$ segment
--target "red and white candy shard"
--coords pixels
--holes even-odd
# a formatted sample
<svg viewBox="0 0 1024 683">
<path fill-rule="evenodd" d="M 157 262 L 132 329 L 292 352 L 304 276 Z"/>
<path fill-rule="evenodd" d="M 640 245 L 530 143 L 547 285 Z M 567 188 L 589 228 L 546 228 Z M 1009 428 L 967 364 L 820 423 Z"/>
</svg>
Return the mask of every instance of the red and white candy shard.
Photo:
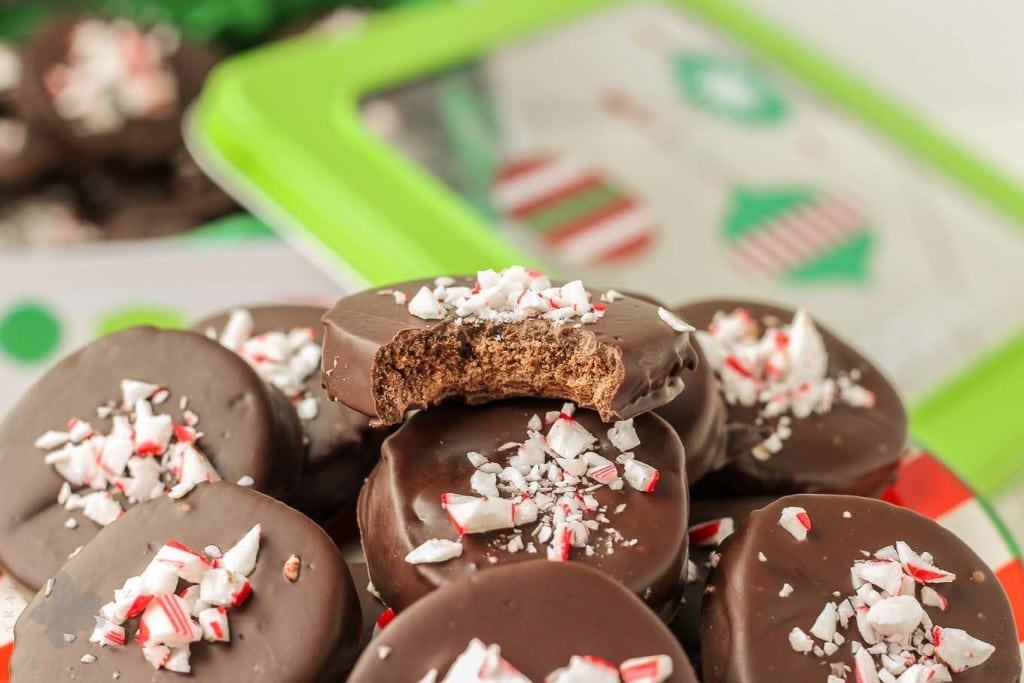
<svg viewBox="0 0 1024 683">
<path fill-rule="evenodd" d="M 506 530 L 535 523 L 529 535 L 517 531 L 498 540 L 495 546 L 511 553 L 523 551 L 529 554 L 541 552 L 537 545 L 546 546 L 547 558 L 557 561 L 569 560 L 572 548 L 581 548 L 588 556 L 613 553 L 615 544 L 631 548 L 638 540 L 627 539 L 610 525 L 608 514 L 618 514 L 627 507 L 622 503 L 611 511 L 593 494 L 603 486 L 616 491 L 623 489 L 623 476 L 635 489 L 652 494 L 660 478 L 658 470 L 635 459 L 632 453 L 619 453 L 615 459 L 623 465 L 622 477 L 615 461 L 588 449 L 601 448 L 596 437 L 574 418 L 575 406 L 566 402 L 561 410 L 549 412 L 544 420 L 534 414 L 527 423 L 527 438 L 522 442 L 508 442 L 496 449 L 495 461 L 476 451 L 467 452 L 467 459 L 474 468 L 468 487 L 479 496 L 451 492 L 443 494 L 441 503 L 459 535 Z M 609 432 L 609 439 L 616 450 L 638 447 L 641 443 L 631 421 L 619 421 Z M 419 553 L 437 550 L 430 539 L 410 554 L 410 558 L 435 557 Z M 434 561 L 446 561 L 447 553 L 456 551 L 453 544 Z M 496 460 L 506 456 L 508 464 L 504 467 Z"/>
<path fill-rule="evenodd" d="M 567 666 L 556 670 L 545 677 L 543 683 L 662 683 L 673 674 L 673 661 L 668 655 L 655 655 L 635 658 L 624 661 L 618 666 L 599 657 L 585 655 L 571 657 Z M 531 683 L 514 666 L 502 658 L 500 648 L 497 644 L 487 645 L 475 637 L 451 666 L 441 683 Z M 424 683 L 437 681 L 438 671 L 432 668 L 419 682 Z"/>
<path fill-rule="evenodd" d="M 165 387 L 137 380 L 121 380 L 120 409 L 114 401 L 102 407 L 102 414 L 110 418 L 110 432 L 104 435 L 100 433 L 87 421 L 77 418 L 70 419 L 64 431 L 48 430 L 35 441 L 36 448 L 47 451 L 43 462 L 52 465 L 66 482 L 58 496 L 58 503 L 68 510 L 80 509 L 86 517 L 104 527 L 122 516 L 124 503 L 135 504 L 167 493 L 179 498 L 198 483 L 219 480 L 220 476 L 195 442 L 200 435 L 191 427 L 175 423 L 170 415 L 154 412 L 154 404 L 170 394 Z"/>
<path fill-rule="evenodd" d="M 600 658 L 591 656 L 572 656 L 568 666 L 554 671 L 546 677 L 544 683 L 620 683 L 619 671 L 616 666 Z"/>
<path fill-rule="evenodd" d="M 179 541 L 170 540 L 160 548 L 141 575 L 128 578 L 121 589 L 114 590 L 114 600 L 101 607 L 90 642 L 101 646 L 119 648 L 125 646 L 126 621 L 139 616 L 135 640 L 142 648 L 143 657 L 155 668 L 181 673 L 190 673 L 190 644 L 204 639 L 211 642 L 230 642 L 227 609 L 242 604 L 253 592 L 246 576 L 254 570 L 259 548 L 261 526 L 257 524 L 221 557 L 217 559 L 198 553 Z M 178 591 L 180 582 L 192 584 Z"/>
<path fill-rule="evenodd" d="M 688 529 L 689 543 L 690 547 L 716 547 L 735 531 L 734 521 L 730 516 L 693 525 Z"/>
<path fill-rule="evenodd" d="M 671 657 L 664 655 L 654 655 L 629 659 L 620 664 L 619 669 L 623 683 L 661 683 L 669 678 L 673 672 L 673 663 Z"/>
<path fill-rule="evenodd" d="M 463 652 L 454 661 L 442 683 L 532 683 L 510 664 L 501 657 L 499 645 L 486 645 L 478 639 L 473 638 Z"/>
<path fill-rule="evenodd" d="M 58 114 L 87 134 L 106 134 L 122 129 L 130 120 L 164 118 L 174 113 L 178 103 L 178 82 L 171 59 L 180 47 L 180 38 L 176 30 L 165 24 L 158 24 L 146 30 L 129 21 L 95 19 L 80 20 L 71 30 L 64 62 L 55 64 L 44 75 L 44 85 Z"/>
<path fill-rule="evenodd" d="M 956 673 L 981 665 L 990 658 L 995 648 L 960 629 L 936 626 L 925 607 L 932 607 L 945 612 L 949 601 L 927 583 L 955 581 L 955 575 L 935 566 L 930 553 L 917 554 L 906 542 L 900 541 L 854 562 L 850 574 L 854 593 L 837 603 L 828 602 L 811 627 L 810 635 L 795 627 L 789 634 L 790 647 L 798 653 L 825 658 L 833 657 L 849 637 L 839 631 L 857 628 L 856 639 L 851 641 L 851 650 L 854 656 L 852 669 L 856 683 L 951 683 Z M 828 683 L 847 680 L 846 673 L 852 671 L 846 662 L 832 661 Z"/>
<path fill-rule="evenodd" d="M 804 541 L 812 527 L 811 520 L 805 509 L 801 507 L 792 506 L 783 509 L 778 523 L 782 527 L 798 541 Z"/>
<path fill-rule="evenodd" d="M 433 289 L 423 286 L 410 298 L 402 291 L 403 297 L 395 296 L 396 303 L 405 306 L 410 314 L 425 320 L 454 319 L 459 322 L 479 322 L 512 323 L 531 318 L 541 318 L 556 324 L 563 324 L 577 318 L 580 324 L 593 324 L 603 316 L 607 307 L 607 303 L 591 304 L 592 297 L 579 279 L 555 288 L 543 273 L 520 266 L 513 266 L 499 272 L 492 270 L 479 271 L 472 287 L 458 286 L 453 278 L 436 278 Z"/>
<path fill-rule="evenodd" d="M 779 451 L 791 432 L 783 417 L 788 412 L 798 419 L 831 411 L 837 398 L 852 407 L 871 408 L 874 404 L 874 394 L 855 383 L 849 375 L 828 376 L 828 358 L 824 342 L 810 315 L 803 308 L 797 311 L 789 325 L 768 325 L 762 332 L 758 323 L 747 310 L 737 309 L 731 313 L 717 312 L 707 331 L 697 331 L 698 339 L 712 368 L 721 380 L 721 388 L 727 403 L 758 407 L 759 417 L 766 420 L 781 418 L 772 435 L 751 452 L 758 459 L 767 459 Z"/>
<path fill-rule="evenodd" d="M 675 331 L 681 333 L 695 331 L 696 328 L 682 320 L 678 315 L 662 307 L 658 307 L 658 312 L 659 318 Z"/>
<path fill-rule="evenodd" d="M 635 489 L 646 493 L 650 493 L 654 492 L 660 478 L 660 473 L 656 468 L 639 461 L 634 458 L 627 460 L 624 466 L 624 473 L 623 478 Z"/>
<path fill-rule="evenodd" d="M 278 330 L 254 335 L 254 323 L 251 313 L 245 309 L 237 309 L 232 311 L 218 339 L 214 329 L 207 330 L 207 337 L 216 338 L 224 346 L 236 352 L 251 365 L 262 378 L 282 391 L 294 404 L 300 418 L 305 421 L 314 419 L 319 413 L 319 403 L 316 397 L 309 392 L 305 382 L 320 371 L 321 347 L 315 341 L 315 331 L 309 327 L 299 327 L 288 330 Z"/>
<path fill-rule="evenodd" d="M 429 539 L 408 553 L 405 557 L 405 561 L 411 564 L 440 563 L 461 556 L 463 549 L 462 543 L 445 539 Z"/>
</svg>

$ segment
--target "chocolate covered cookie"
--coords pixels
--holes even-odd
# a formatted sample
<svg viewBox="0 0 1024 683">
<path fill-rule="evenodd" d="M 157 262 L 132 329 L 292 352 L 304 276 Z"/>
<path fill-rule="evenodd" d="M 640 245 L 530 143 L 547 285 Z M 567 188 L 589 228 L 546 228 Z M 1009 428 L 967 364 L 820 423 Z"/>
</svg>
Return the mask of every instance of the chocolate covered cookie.
<svg viewBox="0 0 1024 683">
<path fill-rule="evenodd" d="M 298 486 L 288 502 L 316 519 L 321 520 L 354 503 L 364 480 L 378 457 L 381 435 L 369 429 L 369 419 L 344 405 L 330 400 L 322 386 L 320 367 L 322 328 L 320 322 L 324 309 L 314 306 L 282 305 L 251 307 L 217 315 L 197 323 L 194 328 L 237 352 L 267 381 L 285 393 L 295 406 L 304 430 L 306 446 L 306 458 Z"/>
<path fill-rule="evenodd" d="M 415 414 L 383 444 L 381 458 L 360 494 L 358 516 L 362 542 L 372 580 L 386 604 L 400 613 L 432 590 L 480 571 L 541 558 L 591 565 L 616 578 L 667 620 L 676 611 L 681 593 L 686 553 L 687 490 L 683 449 L 677 435 L 662 419 L 651 413 L 613 424 L 602 423 L 597 413 L 542 399 L 514 399 L 473 406 L 452 402 Z"/>
<path fill-rule="evenodd" d="M 87 345 L 56 364 L 22 397 L 0 425 L 0 563 L 11 577 L 32 591 L 38 590 L 74 552 L 134 503 L 165 495 L 181 495 L 198 482 L 214 480 L 241 481 L 280 499 L 293 495 L 304 458 L 301 429 L 294 407 L 280 391 L 267 385 L 245 361 L 215 342 L 193 333 L 138 327 L 111 334 Z"/>
<path fill-rule="evenodd" d="M 703 611 L 702 648 L 704 683 L 840 682 L 875 683 L 941 681 L 957 683 L 1016 683 L 1021 677 L 1020 649 L 1009 601 L 994 574 L 967 544 L 933 521 L 911 511 L 883 502 L 859 497 L 805 494 L 785 497 L 751 514 L 743 525 L 722 544 L 720 560 L 709 581 Z"/>
<path fill-rule="evenodd" d="M 694 342 L 693 347 L 697 356 L 697 368 L 687 376 L 685 389 L 677 398 L 655 411 L 668 422 L 678 434 L 685 448 L 687 477 L 691 486 L 708 474 L 723 467 L 728 461 L 727 408 L 718 387 L 718 382 L 698 343 Z"/>
<path fill-rule="evenodd" d="M 473 680 L 501 680 L 510 683 L 548 682 L 552 683 L 642 681 L 653 683 L 696 683 L 696 678 L 681 648 L 663 624 L 631 593 L 601 573 L 578 564 L 532 561 L 469 575 L 427 597 L 388 625 L 361 656 L 349 679 L 350 683 L 377 683 L 381 681 L 450 681 Z"/>
<path fill-rule="evenodd" d="M 555 286 L 540 272 L 514 266 L 499 273 L 489 269 L 470 277 L 416 281 L 364 292 L 341 299 L 324 317 L 325 333 L 323 361 L 324 383 L 331 397 L 385 424 L 399 423 L 410 409 L 427 407 L 453 395 L 475 402 L 510 396 L 531 396 L 568 399 L 599 412 L 605 421 L 630 418 L 663 405 L 682 392 L 684 375 L 694 367 L 696 358 L 689 342 L 688 327 L 674 314 L 654 304 L 613 291 L 588 291 L 579 280 Z"/>
<path fill-rule="evenodd" d="M 814 321 L 806 311 L 736 300 L 711 300 L 680 306 L 679 315 L 698 328 L 697 336 L 708 365 L 715 371 L 728 411 L 728 465 L 702 479 L 694 489 L 695 497 L 721 496 L 778 495 L 801 492 L 876 495 L 894 478 L 899 461 L 907 449 L 908 430 L 906 413 L 896 390 L 866 358 Z"/>
<path fill-rule="evenodd" d="M 61 19 L 44 28 L 23 48 L 24 70 L 18 97 L 24 116 L 37 123 L 66 149 L 84 159 L 139 167 L 165 164 L 173 152 L 181 146 L 181 119 L 186 107 L 198 93 L 206 75 L 217 59 L 209 48 L 183 39 L 174 27 L 164 24 L 142 26 L 125 19 L 79 17 Z"/>
<path fill-rule="evenodd" d="M 357 653 L 361 612 L 352 579 L 334 543 L 309 519 L 278 501 L 230 482 L 201 484 L 179 501 L 163 496 L 132 508 L 114 524 L 102 530 L 82 551 L 59 569 L 23 612 L 15 628 L 16 646 L 10 664 L 12 682 L 77 680 L 176 681 L 186 672 L 193 681 L 259 680 L 300 683 L 341 680 Z"/>
</svg>

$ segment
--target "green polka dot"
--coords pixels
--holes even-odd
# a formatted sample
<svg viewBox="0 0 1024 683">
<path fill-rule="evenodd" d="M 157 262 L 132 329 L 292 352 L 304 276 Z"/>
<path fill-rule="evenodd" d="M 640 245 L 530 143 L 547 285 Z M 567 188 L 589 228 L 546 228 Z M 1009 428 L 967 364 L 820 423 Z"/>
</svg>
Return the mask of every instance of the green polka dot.
<svg viewBox="0 0 1024 683">
<path fill-rule="evenodd" d="M 13 360 L 23 363 L 35 363 L 46 359 L 57 349 L 61 336 L 61 325 L 55 314 L 41 304 L 34 302 L 22 302 L 9 309 L 0 320 L 0 349 Z"/>
<path fill-rule="evenodd" d="M 174 329 L 187 327 L 187 319 L 181 312 L 171 309 L 152 306 L 135 306 L 117 309 L 103 316 L 98 323 L 97 330 L 97 335 L 106 335 L 130 327 L 145 325 Z"/>
</svg>

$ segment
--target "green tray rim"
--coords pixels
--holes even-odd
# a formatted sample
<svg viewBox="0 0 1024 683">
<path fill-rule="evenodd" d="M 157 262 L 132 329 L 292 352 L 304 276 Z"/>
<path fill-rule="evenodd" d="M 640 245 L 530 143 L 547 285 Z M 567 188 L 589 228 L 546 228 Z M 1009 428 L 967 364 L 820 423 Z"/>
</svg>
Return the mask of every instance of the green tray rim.
<svg viewBox="0 0 1024 683">
<path fill-rule="evenodd" d="M 232 58 L 215 69 L 195 109 L 193 138 L 226 172 L 263 193 L 259 203 L 288 218 L 285 232 L 301 232 L 350 266 L 356 279 L 368 285 L 530 261 L 435 178 L 368 132 L 357 112 L 358 102 L 366 95 L 467 60 L 490 47 L 534 29 L 555 24 L 602 7 L 624 4 L 627 0 L 482 0 L 472 3 L 426 3 L 382 13 L 354 38 L 340 40 L 310 38 L 288 41 Z M 823 98 L 879 132 L 892 143 L 941 173 L 1024 228 L 1024 190 L 1013 177 L 948 137 L 931 124 L 812 47 L 733 0 L 661 0 L 687 10 L 775 64 Z M 1021 334 L 933 393 L 910 411 L 914 437 L 936 451 L 977 490 L 989 495 L 1024 470 L 1024 423 L 1006 400 L 1024 388 L 1024 338 Z M 327 124 L 333 129 L 328 141 L 305 136 Z"/>
</svg>

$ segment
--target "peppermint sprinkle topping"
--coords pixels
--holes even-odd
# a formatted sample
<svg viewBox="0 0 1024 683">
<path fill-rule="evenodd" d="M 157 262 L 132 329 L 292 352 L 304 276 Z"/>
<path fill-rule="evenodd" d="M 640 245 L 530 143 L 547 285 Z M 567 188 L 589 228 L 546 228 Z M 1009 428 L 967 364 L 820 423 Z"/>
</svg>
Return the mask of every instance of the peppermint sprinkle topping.
<svg viewBox="0 0 1024 683">
<path fill-rule="evenodd" d="M 141 575 L 130 577 L 114 594 L 114 600 L 101 607 L 90 640 L 92 644 L 119 649 L 126 646 L 126 621 L 139 617 L 135 639 L 142 649 L 142 656 L 155 668 L 186 674 L 190 672 L 190 645 L 199 641 L 226 642 L 230 640 L 227 611 L 244 603 L 253 592 L 247 577 L 255 568 L 260 542 L 261 526 L 257 524 L 219 559 L 196 552 L 182 543 L 172 540 L 162 546 Z M 179 581 L 189 584 L 179 592 Z"/>
<path fill-rule="evenodd" d="M 803 507 L 784 507 L 780 516 L 779 524 L 798 541 L 802 541 L 806 540 L 808 533 L 812 528 L 812 524 L 809 516 Z"/>
<path fill-rule="evenodd" d="M 512 553 L 520 552 L 537 553 L 537 546 L 545 546 L 548 560 L 568 561 L 572 548 L 580 548 L 587 556 L 613 554 L 616 546 L 632 547 L 638 539 L 626 539 L 610 525 L 609 510 L 596 499 L 595 492 L 603 488 L 618 491 L 627 483 L 640 492 L 654 493 L 661 472 L 620 450 L 641 445 L 632 420 L 617 422 L 607 434 L 618 456 L 599 454 L 598 438 L 573 417 L 575 405 L 565 404 L 561 411 L 549 413 L 543 421 L 536 415 L 527 420 L 525 441 L 503 444 L 495 455 L 510 453 L 504 466 L 477 452 L 469 452 L 466 457 L 475 469 L 468 484 L 476 496 L 451 492 L 443 494 L 441 502 L 459 535 L 509 530 L 494 541 L 494 547 Z M 462 554 L 462 544 L 432 538 L 406 556 L 407 562 L 442 562 Z M 516 527 L 535 524 L 525 540 L 526 533 Z M 624 465 L 621 473 L 616 463 L 619 459 Z M 612 515 L 626 508 L 620 504 Z"/>
<path fill-rule="evenodd" d="M 315 341 L 315 333 L 312 327 L 300 327 L 285 331 L 274 331 L 253 335 L 254 323 L 251 313 L 243 308 L 231 311 L 229 319 L 217 340 L 224 346 L 234 351 L 249 363 L 264 380 L 281 390 L 293 402 L 301 420 L 307 421 L 316 418 L 319 412 L 319 403 L 306 387 L 305 381 L 320 370 L 321 348 Z M 216 338 L 216 330 L 210 328 L 206 335 L 211 338 Z"/>
<path fill-rule="evenodd" d="M 573 656 L 567 666 L 556 670 L 545 677 L 544 683 L 662 683 L 673 674 L 673 661 L 668 655 L 655 655 L 629 659 L 618 666 L 599 657 L 587 655 L 583 656 Z M 497 644 L 487 645 L 475 637 L 452 664 L 441 683 L 532 683 L 529 679 L 521 673 L 511 664 L 502 658 L 500 648 Z M 438 674 L 435 668 L 420 679 L 420 683 L 436 683 Z"/>
<path fill-rule="evenodd" d="M 49 430 L 36 439 L 35 446 L 48 452 L 43 459 L 66 480 L 58 495 L 58 502 L 67 510 L 81 509 L 86 517 L 104 527 L 123 515 L 123 501 L 133 505 L 166 494 L 173 498 L 182 497 L 198 483 L 218 481 L 222 478 L 197 445 L 202 434 L 191 425 L 174 422 L 170 415 L 154 412 L 153 399 L 170 393 L 158 385 L 128 379 L 121 382 L 122 399 L 120 407 L 110 405 L 111 430 L 106 436 L 96 431 L 90 423 L 73 417 L 62 431 Z M 66 528 L 73 529 L 78 525 L 69 519 Z"/>
<path fill-rule="evenodd" d="M 789 325 L 767 325 L 763 331 L 752 314 L 743 308 L 729 313 L 718 311 L 707 331 L 697 331 L 697 337 L 708 361 L 721 381 L 721 389 L 728 404 L 758 407 L 758 416 L 765 420 L 777 419 L 774 433 L 751 451 L 755 458 L 766 460 L 782 449 L 783 443 L 791 434 L 789 412 L 797 419 L 830 412 L 837 399 L 852 407 L 873 407 L 875 395 L 855 383 L 856 372 L 827 377 L 828 359 L 823 339 L 806 310 L 798 309 Z"/>
<path fill-rule="evenodd" d="M 541 318 L 561 325 L 577 317 L 580 324 L 593 324 L 603 316 L 607 307 L 606 303 L 591 304 L 592 297 L 579 279 L 555 288 L 543 273 L 520 266 L 513 266 L 499 272 L 492 270 L 478 271 L 473 287 L 459 286 L 453 278 L 437 278 L 433 290 L 423 285 L 408 302 L 407 309 L 410 314 L 425 320 L 453 319 L 457 322 L 481 322 L 512 323 L 531 318 Z"/>
<path fill-rule="evenodd" d="M 180 38 L 176 30 L 166 25 L 158 25 L 147 31 L 128 21 L 89 19 L 77 22 L 70 34 L 66 63 L 55 64 L 45 75 L 44 82 L 59 116 L 74 123 L 86 134 L 103 134 L 119 130 L 131 119 L 155 119 L 173 114 L 178 101 L 178 82 L 170 60 L 180 47 Z"/>
<path fill-rule="evenodd" d="M 853 666 L 840 662 L 829 662 L 832 674 L 826 681 L 846 681 L 850 671 L 858 683 L 897 683 L 952 682 L 956 674 L 984 664 L 996 648 L 959 629 L 935 625 L 925 606 L 944 611 L 948 606 L 948 599 L 931 586 L 955 581 L 955 575 L 935 566 L 929 553 L 918 554 L 905 542 L 899 541 L 853 562 L 850 573 L 853 593 L 840 601 L 841 593 L 836 592 L 837 602 L 826 603 L 807 633 L 795 627 L 788 636 L 790 645 L 795 652 L 824 659 L 831 658 L 852 635 Z M 840 630 L 852 632 L 845 636 Z"/>
</svg>

